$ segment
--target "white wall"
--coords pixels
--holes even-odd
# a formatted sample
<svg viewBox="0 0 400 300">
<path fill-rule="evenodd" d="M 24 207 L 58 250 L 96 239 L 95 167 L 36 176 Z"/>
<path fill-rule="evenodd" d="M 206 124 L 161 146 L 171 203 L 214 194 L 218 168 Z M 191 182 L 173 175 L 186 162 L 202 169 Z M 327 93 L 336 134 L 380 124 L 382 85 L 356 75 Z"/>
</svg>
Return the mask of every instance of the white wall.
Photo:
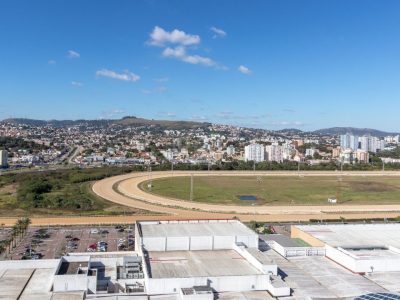
<svg viewBox="0 0 400 300">
<path fill-rule="evenodd" d="M 200 285 L 207 285 L 209 286 L 218 292 L 230 292 L 228 291 L 238 292 L 256 290 L 268 290 L 269 275 L 261 274 L 263 275 L 235 276 L 205 277 L 179 278 L 168 278 L 158 279 L 150 278 L 146 280 L 147 293 L 150 295 L 165 294 L 177 294 L 181 288 L 188 288 Z"/>
<path fill-rule="evenodd" d="M 213 237 L 211 236 L 192 236 L 190 240 L 190 250 L 212 250 L 213 248 Z"/>
<path fill-rule="evenodd" d="M 245 247 L 234 244 L 233 249 L 246 259 L 248 262 L 260 271 L 264 273 L 264 274 L 268 274 L 272 273 L 273 275 L 277 275 L 278 269 L 277 265 L 276 264 L 272 264 L 268 265 L 262 263 L 258 260 L 250 253 L 247 251 Z"/>
<path fill-rule="evenodd" d="M 235 243 L 235 236 L 214 236 L 214 249 L 232 249 L 232 248 Z"/>
<path fill-rule="evenodd" d="M 88 279 L 86 274 L 83 274 L 79 275 L 57 275 L 54 277 L 53 290 L 54 292 L 71 291 L 87 291 L 88 283 Z"/>
<path fill-rule="evenodd" d="M 166 238 L 164 237 L 143 237 L 142 240 L 143 246 L 146 250 L 151 251 L 165 251 L 166 249 Z"/>
<path fill-rule="evenodd" d="M 167 237 L 166 242 L 166 250 L 168 251 L 172 251 L 183 250 L 188 251 L 189 249 L 189 237 Z"/>
</svg>

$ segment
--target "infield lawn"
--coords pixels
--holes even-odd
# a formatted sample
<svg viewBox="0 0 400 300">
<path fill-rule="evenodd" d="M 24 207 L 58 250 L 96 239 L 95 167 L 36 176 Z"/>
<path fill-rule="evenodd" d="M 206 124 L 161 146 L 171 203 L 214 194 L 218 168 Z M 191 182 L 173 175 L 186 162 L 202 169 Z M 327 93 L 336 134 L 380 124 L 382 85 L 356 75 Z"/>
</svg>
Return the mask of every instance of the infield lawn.
<svg viewBox="0 0 400 300">
<path fill-rule="evenodd" d="M 215 204 L 248 205 L 254 204 L 259 205 L 328 205 L 328 198 L 337 198 L 337 204 L 391 204 L 400 203 L 400 177 L 378 176 L 374 177 L 360 176 L 347 176 L 341 177 L 331 176 L 327 177 L 307 176 L 303 177 L 293 176 L 282 177 L 278 176 L 220 176 L 198 177 L 194 176 L 193 201 Z M 152 180 L 152 193 L 172 198 L 190 200 L 190 177 L 171 177 Z M 242 201 L 239 197 L 244 195 L 256 195 L 257 201 Z M 148 191 L 148 182 L 142 182 L 141 189 Z"/>
</svg>

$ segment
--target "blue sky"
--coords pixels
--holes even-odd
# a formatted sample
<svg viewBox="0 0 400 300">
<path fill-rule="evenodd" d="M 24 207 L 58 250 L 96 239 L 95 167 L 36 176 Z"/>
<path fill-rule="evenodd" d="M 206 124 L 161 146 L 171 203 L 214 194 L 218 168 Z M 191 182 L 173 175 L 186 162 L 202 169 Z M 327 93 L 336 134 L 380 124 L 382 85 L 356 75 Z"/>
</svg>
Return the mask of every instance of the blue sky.
<svg viewBox="0 0 400 300">
<path fill-rule="evenodd" d="M 253 1 L 229 0 L 148 1 L 74 0 L 65 1 L 43 0 L 35 1 L 5 0 L 0 3 L 0 118 L 23 117 L 44 119 L 117 118 L 128 115 L 159 119 L 196 120 L 272 129 L 297 127 L 306 130 L 335 126 L 371 127 L 384 130 L 399 131 L 400 91 L 400 1 L 354 1 L 303 1 L 299 0 Z"/>
</svg>

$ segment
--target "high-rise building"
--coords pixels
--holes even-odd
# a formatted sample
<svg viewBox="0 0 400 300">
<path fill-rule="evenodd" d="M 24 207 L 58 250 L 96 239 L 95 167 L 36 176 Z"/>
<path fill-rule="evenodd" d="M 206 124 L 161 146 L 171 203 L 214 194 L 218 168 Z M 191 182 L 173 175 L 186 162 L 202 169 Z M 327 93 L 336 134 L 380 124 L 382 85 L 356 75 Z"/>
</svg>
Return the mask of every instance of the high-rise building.
<svg viewBox="0 0 400 300">
<path fill-rule="evenodd" d="M 267 145 L 265 148 L 265 149 L 267 156 L 267 160 L 269 161 L 282 162 L 283 160 L 283 147 L 281 146 L 277 143 L 273 143 L 272 145 Z"/>
<path fill-rule="evenodd" d="M 229 156 L 233 156 L 235 153 L 235 147 L 233 145 L 229 145 L 226 150 L 227 155 Z"/>
<path fill-rule="evenodd" d="M 350 149 L 354 151 L 356 151 L 359 147 L 359 138 L 358 136 L 347 133 L 344 135 L 340 135 L 340 147 L 343 149 Z"/>
<path fill-rule="evenodd" d="M 0 150 L 0 168 L 4 168 L 8 167 L 8 152 L 5 150 Z"/>
<path fill-rule="evenodd" d="M 359 138 L 360 142 L 360 149 L 364 151 L 376 153 L 378 150 L 382 150 L 385 148 L 386 144 L 385 140 L 381 140 L 381 139 L 377 137 L 374 137 L 367 135 Z"/>
<path fill-rule="evenodd" d="M 253 143 L 255 144 L 252 144 L 245 146 L 245 160 L 247 161 L 251 161 L 260 162 L 265 160 L 265 149 L 264 145 Z"/>
</svg>

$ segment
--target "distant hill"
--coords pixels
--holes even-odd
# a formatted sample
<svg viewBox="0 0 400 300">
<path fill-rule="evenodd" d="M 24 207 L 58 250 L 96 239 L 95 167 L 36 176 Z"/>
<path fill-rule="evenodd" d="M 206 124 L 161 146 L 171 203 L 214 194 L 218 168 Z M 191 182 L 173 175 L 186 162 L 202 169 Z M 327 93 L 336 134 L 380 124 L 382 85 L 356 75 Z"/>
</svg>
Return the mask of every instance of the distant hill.
<svg viewBox="0 0 400 300">
<path fill-rule="evenodd" d="M 119 120 L 114 120 L 114 124 L 129 126 L 157 126 L 168 129 L 173 129 L 177 130 L 182 129 L 186 129 L 203 127 L 207 127 L 212 124 L 204 122 L 184 121 L 162 120 L 145 119 L 129 116 L 123 118 Z"/>
<path fill-rule="evenodd" d="M 121 119 L 110 119 L 88 120 L 39 120 L 23 118 L 13 118 L 5 119 L 0 123 L 5 123 L 21 125 L 38 126 L 48 126 L 61 127 L 81 125 L 92 126 L 110 126 L 114 125 L 129 126 L 154 126 L 159 127 L 165 129 L 176 129 L 174 130 L 185 129 L 209 127 L 210 123 L 187 121 L 158 120 L 139 118 L 132 116 L 128 116 Z"/>
<path fill-rule="evenodd" d="M 293 128 L 284 128 L 286 129 L 276 130 L 275 131 L 276 133 L 285 134 L 293 134 L 291 135 L 299 134 L 303 133 L 303 131 L 299 129 Z"/>
<path fill-rule="evenodd" d="M 320 129 L 312 132 L 314 133 L 322 135 L 337 135 L 349 133 L 360 136 L 364 135 L 368 135 L 380 137 L 391 135 L 396 135 L 400 133 L 398 133 L 381 131 L 379 130 L 367 128 L 342 127 L 331 127 L 333 128 Z"/>
</svg>

